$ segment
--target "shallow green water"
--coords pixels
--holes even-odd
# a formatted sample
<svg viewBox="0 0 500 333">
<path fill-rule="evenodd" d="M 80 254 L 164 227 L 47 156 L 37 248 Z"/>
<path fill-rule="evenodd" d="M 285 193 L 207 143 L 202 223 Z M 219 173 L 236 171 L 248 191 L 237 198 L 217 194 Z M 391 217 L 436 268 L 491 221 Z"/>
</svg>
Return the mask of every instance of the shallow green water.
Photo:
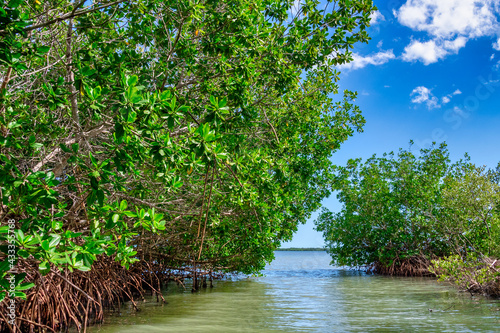
<svg viewBox="0 0 500 333">
<path fill-rule="evenodd" d="M 91 327 L 87 332 L 128 332 L 132 333 L 167 332 L 500 332 L 500 300 L 492 300 L 460 293 L 453 287 L 424 278 L 396 278 L 368 275 L 361 272 L 339 269 L 329 266 L 329 256 L 322 252 L 276 252 L 276 259 L 264 272 L 264 277 L 242 279 L 233 281 L 218 281 L 213 288 L 192 294 L 189 287 L 185 290 L 173 284 L 167 288 L 167 305 L 160 306 L 152 299 L 140 305 L 142 310 L 136 313 L 126 304 L 119 314 L 109 315 L 103 325 Z"/>
</svg>

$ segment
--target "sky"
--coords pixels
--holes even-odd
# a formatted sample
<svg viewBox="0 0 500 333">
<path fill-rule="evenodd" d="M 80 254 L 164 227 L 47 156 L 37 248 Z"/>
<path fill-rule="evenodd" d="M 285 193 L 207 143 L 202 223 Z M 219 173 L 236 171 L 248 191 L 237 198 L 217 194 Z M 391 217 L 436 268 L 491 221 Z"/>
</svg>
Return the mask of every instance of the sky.
<svg viewBox="0 0 500 333">
<path fill-rule="evenodd" d="M 374 154 L 380 155 L 386 152 L 396 151 L 400 148 L 408 149 L 410 140 L 414 140 L 412 151 L 428 148 L 433 141 L 447 143 L 452 161 L 456 161 L 468 153 L 476 165 L 494 169 L 500 160 L 500 51 L 500 0 L 373 0 L 378 10 L 372 14 L 371 27 L 367 30 L 372 40 L 367 44 L 359 44 L 354 47 L 353 62 L 339 67 L 341 72 L 339 92 L 346 89 L 358 92 L 357 104 L 363 112 L 366 122 L 363 133 L 357 133 L 346 141 L 332 159 L 336 165 L 345 165 L 350 158 L 368 158 Z M 323 247 L 323 236 L 313 228 L 316 212 L 305 225 L 301 225 L 291 242 L 284 243 L 281 247 Z M 334 212 L 340 210 L 340 205 L 334 195 L 323 202 L 323 206 Z"/>
</svg>

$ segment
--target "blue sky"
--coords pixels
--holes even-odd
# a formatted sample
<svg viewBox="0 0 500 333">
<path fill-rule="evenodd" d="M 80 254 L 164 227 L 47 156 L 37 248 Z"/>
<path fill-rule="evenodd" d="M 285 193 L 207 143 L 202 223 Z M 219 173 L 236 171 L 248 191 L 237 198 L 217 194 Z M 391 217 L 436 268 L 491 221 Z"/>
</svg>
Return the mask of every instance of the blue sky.
<svg viewBox="0 0 500 333">
<path fill-rule="evenodd" d="M 414 151 L 429 146 L 432 141 L 447 143 L 452 160 L 459 160 L 465 153 L 469 154 L 473 163 L 493 168 L 500 160 L 500 50 L 500 0 L 401 0 L 375 1 L 378 11 L 372 14 L 372 26 L 368 29 L 372 40 L 367 44 L 356 45 L 354 49 L 354 61 L 341 67 L 340 91 L 347 89 L 359 92 L 357 102 L 366 120 L 364 131 L 350 138 L 333 157 L 335 164 L 344 165 L 348 159 L 360 157 L 366 159 L 375 153 L 379 155 L 385 152 L 396 151 L 401 147 L 408 148 L 410 139 L 415 141 Z M 301 226 L 291 242 L 285 243 L 282 247 L 318 247 L 324 244 L 321 234 L 313 230 L 314 226 L 312 218 L 307 224 Z M 324 201 L 324 206 L 337 212 L 341 207 L 333 195 Z"/>
</svg>

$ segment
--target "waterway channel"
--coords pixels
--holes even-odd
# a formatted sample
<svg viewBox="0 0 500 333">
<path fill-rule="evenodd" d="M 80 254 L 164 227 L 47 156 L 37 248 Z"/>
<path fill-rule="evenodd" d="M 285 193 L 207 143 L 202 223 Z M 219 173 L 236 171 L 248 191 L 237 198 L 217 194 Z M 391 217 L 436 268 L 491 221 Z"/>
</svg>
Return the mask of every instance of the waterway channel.
<svg viewBox="0 0 500 333">
<path fill-rule="evenodd" d="M 173 283 L 169 285 L 166 291 L 167 304 L 160 306 L 155 299 L 147 298 L 147 302 L 140 304 L 141 312 L 134 312 L 130 305 L 125 304 L 119 313 L 109 314 L 102 325 L 93 326 L 86 331 L 93 333 L 208 332 L 500 332 L 500 300 L 481 297 L 459 292 L 454 286 L 437 282 L 431 278 L 412 278 L 390 277 L 367 274 L 361 271 L 338 268 L 329 265 L 330 257 L 324 252 L 277 251 L 275 260 L 262 272 L 264 276 L 239 278 L 215 282 L 212 289 L 208 288 L 192 294 L 189 287 L 185 289 Z"/>
</svg>

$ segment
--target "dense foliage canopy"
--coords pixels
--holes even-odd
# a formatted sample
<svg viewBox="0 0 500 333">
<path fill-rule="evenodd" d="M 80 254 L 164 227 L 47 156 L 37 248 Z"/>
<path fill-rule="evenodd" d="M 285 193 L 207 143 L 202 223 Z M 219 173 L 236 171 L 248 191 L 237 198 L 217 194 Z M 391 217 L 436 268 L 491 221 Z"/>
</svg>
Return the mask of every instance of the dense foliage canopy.
<svg viewBox="0 0 500 333">
<path fill-rule="evenodd" d="M 329 158 L 354 131 L 361 130 L 364 120 L 353 102 L 355 94 L 346 90 L 342 98 L 336 98 L 339 75 L 335 67 L 350 60 L 352 44 L 369 40 L 365 30 L 373 9 L 372 0 L 329 0 L 324 8 L 318 1 L 236 0 L 227 1 L 195 0 L 40 1 L 2 0 L 0 4 L 0 181 L 2 240 L 7 240 L 7 219 L 15 220 L 16 265 L 23 273 L 16 281 L 19 296 L 43 275 L 60 276 L 59 271 L 88 272 L 109 257 L 127 268 L 145 263 L 157 266 L 156 272 L 185 267 L 252 273 L 262 268 L 282 241 L 290 239 L 298 224 L 305 221 L 328 194 L 332 167 Z M 0 248 L 2 299 L 8 289 L 7 248 Z"/>
<path fill-rule="evenodd" d="M 337 264 L 353 266 L 373 265 L 374 269 L 380 272 L 402 274 L 427 274 L 430 260 L 454 254 L 465 257 L 470 253 L 500 256 L 500 221 L 499 217 L 500 189 L 495 178 L 497 174 L 474 166 L 466 159 L 453 164 L 449 160 L 446 144 L 422 150 L 417 155 L 408 150 L 401 150 L 396 154 L 392 153 L 379 157 L 374 156 L 363 163 L 360 159 L 350 160 L 346 166 L 337 169 L 333 187 L 338 190 L 338 197 L 343 206 L 341 212 L 335 213 L 324 210 L 316 222 L 318 230 L 324 233 L 328 249 Z"/>
</svg>

